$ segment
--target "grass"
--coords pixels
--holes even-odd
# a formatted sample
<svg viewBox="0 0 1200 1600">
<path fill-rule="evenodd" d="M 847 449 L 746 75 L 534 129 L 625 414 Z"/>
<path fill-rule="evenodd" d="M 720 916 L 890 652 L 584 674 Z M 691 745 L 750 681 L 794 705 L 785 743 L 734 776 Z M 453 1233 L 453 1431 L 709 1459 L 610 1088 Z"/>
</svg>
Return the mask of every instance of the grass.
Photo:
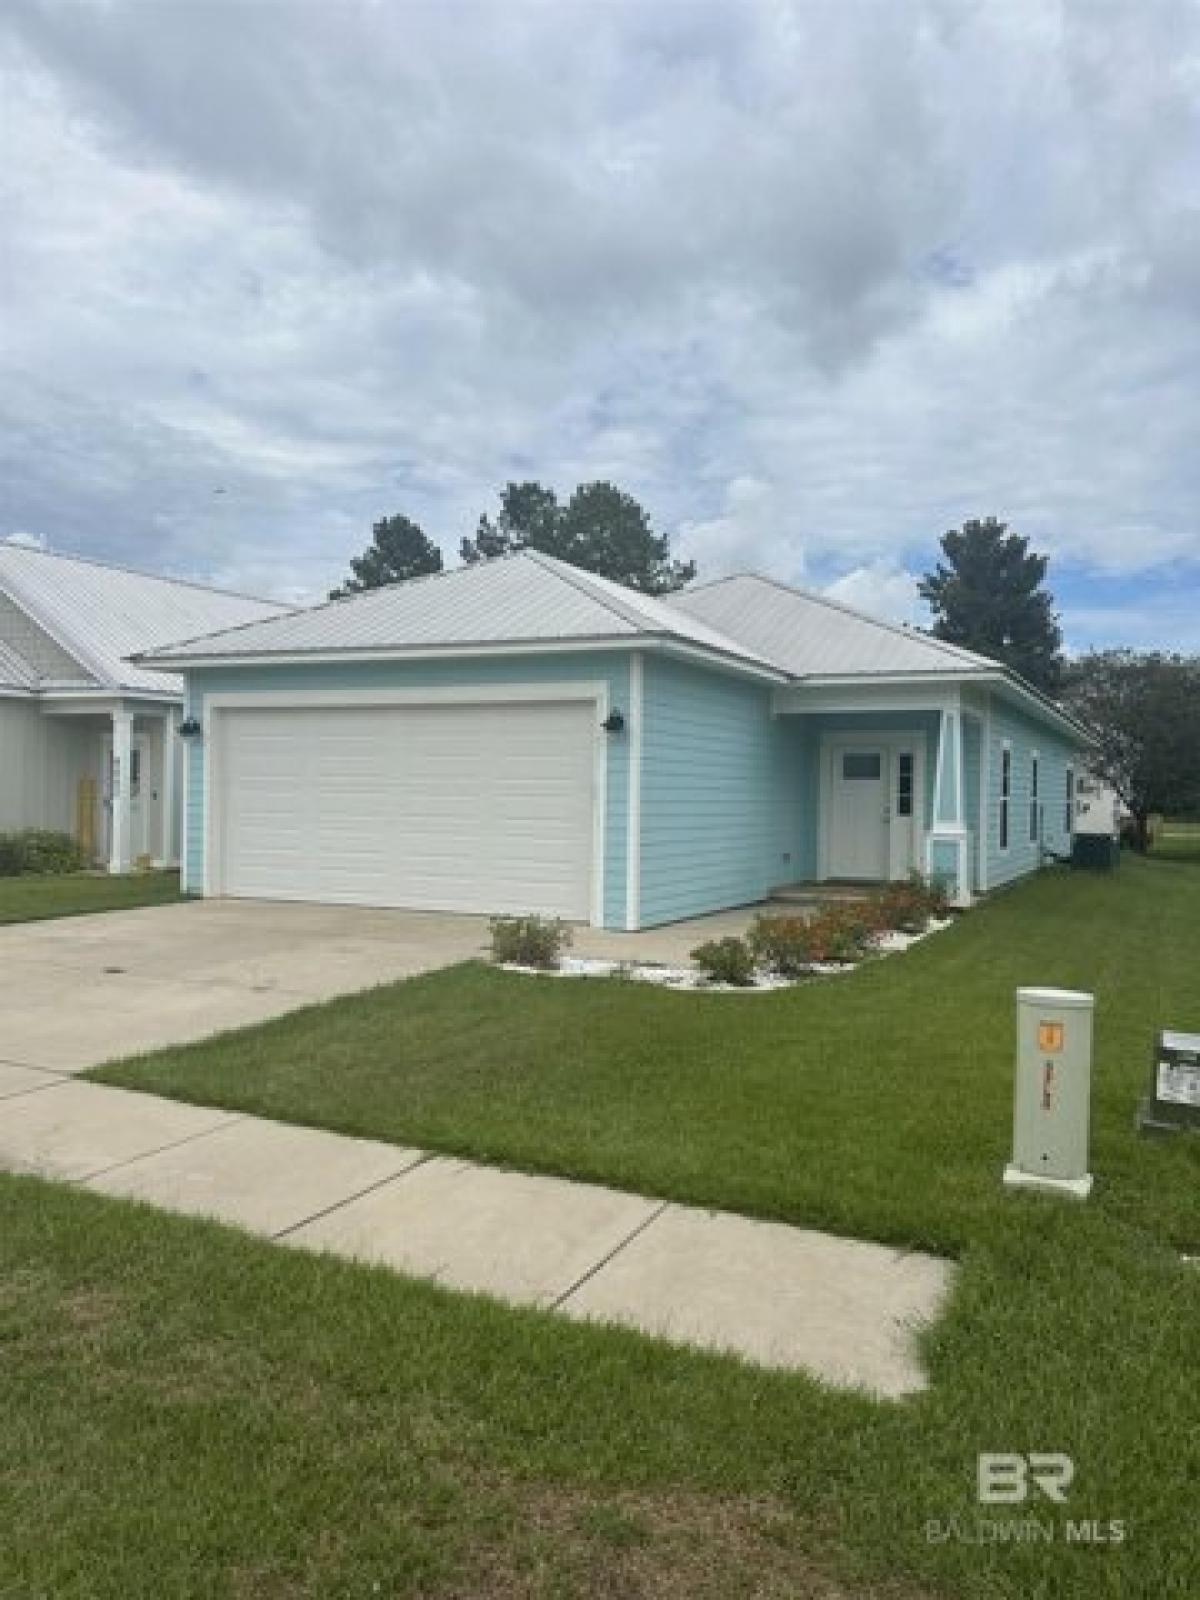
<svg viewBox="0 0 1200 1600">
<path fill-rule="evenodd" d="M 1113 877 L 1056 872 L 1004 895 L 901 957 L 879 961 L 853 974 L 771 994 L 702 996 L 607 981 L 524 977 L 470 964 L 283 1017 L 260 1028 L 97 1069 L 102 1081 L 344 1131 L 880 1239 L 958 1252 L 982 1235 L 1009 1203 L 996 1181 L 1010 1148 L 1013 990 L 1033 982 L 1097 992 L 1093 1154 L 1105 1211 L 1183 1246 L 1198 1240 L 1197 1151 L 1177 1146 L 1149 1149 L 1133 1135 L 1133 1110 L 1149 1079 L 1152 1040 L 1158 1027 L 1200 1028 L 1195 952 L 1200 914 L 1200 878 L 1184 866 L 1128 859 Z"/>
<path fill-rule="evenodd" d="M 0 878 L 0 925 L 27 922 L 84 914 L 130 909 L 173 902 L 181 898 L 178 872 L 152 871 L 142 873 L 114 876 L 101 873 L 73 873 L 61 875 Z"/>
<path fill-rule="evenodd" d="M 340 1595 L 802 1597 L 941 1595 L 966 1600 L 1191 1600 L 1200 1566 L 1195 1494 L 1200 1477 L 1200 1272 L 1178 1256 L 1200 1244 L 1200 1140 L 1140 1141 L 1131 1128 L 1155 1026 L 1200 1027 L 1194 971 L 1200 880 L 1195 866 L 1149 859 L 1109 877 L 1055 874 L 1005 896 L 904 957 L 783 995 L 700 997 L 459 969 L 92 1075 L 294 1117 L 956 1252 L 962 1269 L 948 1315 L 924 1337 L 930 1391 L 889 1405 L 609 1330 L 574 1326 L 74 1191 L 12 1178 L 0 1182 L 0 1409 L 6 1421 L 0 1489 L 0 1594 L 96 1597 Z M 1098 991 L 1094 1201 L 1083 1207 L 999 1190 L 1010 1116 L 1011 988 L 1020 981 L 1082 985 Z M 977 1506 L 976 1454 L 993 1450 L 1065 1450 L 1077 1466 L 1069 1505 Z M 1069 1544 L 1066 1518 L 1123 1530 L 1121 1543 Z M 1011 1534 L 1049 1527 L 1051 1543 Z"/>
</svg>

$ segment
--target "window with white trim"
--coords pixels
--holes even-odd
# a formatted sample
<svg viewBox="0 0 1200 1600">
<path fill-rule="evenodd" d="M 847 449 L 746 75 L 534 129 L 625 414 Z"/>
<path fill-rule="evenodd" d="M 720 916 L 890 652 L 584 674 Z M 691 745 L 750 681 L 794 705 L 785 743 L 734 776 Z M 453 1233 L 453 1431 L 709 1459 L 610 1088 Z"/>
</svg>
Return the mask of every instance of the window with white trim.
<svg viewBox="0 0 1200 1600">
<path fill-rule="evenodd" d="M 1036 752 L 1031 755 L 1029 814 L 1029 843 L 1037 843 L 1039 838 L 1040 782 L 1040 758 Z"/>
<path fill-rule="evenodd" d="M 1001 757 L 1000 787 L 999 848 L 1005 852 L 1009 846 L 1012 773 L 1012 755 L 1011 748 L 1007 743 L 1002 746 Z"/>
<path fill-rule="evenodd" d="M 1069 766 L 1066 768 L 1065 783 L 1064 829 L 1068 837 L 1072 835 L 1074 827 L 1075 787 L 1075 776 L 1074 769 Z"/>
</svg>

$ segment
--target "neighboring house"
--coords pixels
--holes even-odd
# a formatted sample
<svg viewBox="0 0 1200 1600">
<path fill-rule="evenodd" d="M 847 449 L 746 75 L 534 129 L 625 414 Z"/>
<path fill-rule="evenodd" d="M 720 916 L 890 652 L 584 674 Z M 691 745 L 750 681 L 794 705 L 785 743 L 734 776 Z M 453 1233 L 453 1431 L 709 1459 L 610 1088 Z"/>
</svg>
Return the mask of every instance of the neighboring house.
<svg viewBox="0 0 1200 1600">
<path fill-rule="evenodd" d="M 1067 854 L 1072 826 L 1069 786 L 1087 743 L 1081 728 L 1035 690 L 989 660 L 760 577 L 740 576 L 655 600 L 530 550 L 158 650 L 142 661 L 187 676 L 186 888 L 208 894 L 486 912 L 536 911 L 631 930 L 759 900 L 784 882 L 839 879 L 873 882 L 924 870 L 945 879 L 959 903 L 1038 867 L 1045 847 Z"/>
<path fill-rule="evenodd" d="M 168 865 L 178 861 L 178 728 L 183 686 L 181 677 L 131 666 L 127 656 L 180 636 L 279 615 L 281 606 L 0 540 L 0 831 L 35 828 L 66 832 L 77 838 L 90 858 L 119 872 L 140 859 Z"/>
<path fill-rule="evenodd" d="M 1080 834 L 1114 837 L 1119 835 L 1122 822 L 1129 814 L 1117 791 L 1102 777 L 1088 771 L 1082 771 L 1075 782 L 1075 831 Z"/>
</svg>

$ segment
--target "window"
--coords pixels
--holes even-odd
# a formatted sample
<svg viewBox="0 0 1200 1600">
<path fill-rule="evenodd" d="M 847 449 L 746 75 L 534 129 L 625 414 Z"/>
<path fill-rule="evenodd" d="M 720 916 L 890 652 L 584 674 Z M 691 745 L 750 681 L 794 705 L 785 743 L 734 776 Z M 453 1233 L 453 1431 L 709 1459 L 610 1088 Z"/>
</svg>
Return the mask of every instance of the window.
<svg viewBox="0 0 1200 1600">
<path fill-rule="evenodd" d="M 1029 839 L 1031 843 L 1037 843 L 1040 834 L 1039 821 L 1040 806 L 1039 801 L 1040 761 L 1036 753 L 1031 756 L 1029 815 Z"/>
<path fill-rule="evenodd" d="M 1072 767 L 1067 767 L 1065 778 L 1066 786 L 1065 790 L 1064 829 L 1068 837 L 1073 833 L 1075 795 L 1075 775 Z"/>
<path fill-rule="evenodd" d="M 140 792 L 141 772 L 141 749 L 135 746 L 130 751 L 130 793 L 133 798 L 137 798 Z"/>
<path fill-rule="evenodd" d="M 999 845 L 1003 852 L 1009 848 L 1012 759 L 1011 748 L 1006 745 L 1002 749 L 999 830 Z"/>
<path fill-rule="evenodd" d="M 913 813 L 913 792 L 914 758 L 912 752 L 901 752 L 898 756 L 896 814 L 900 817 L 911 817 Z"/>
<path fill-rule="evenodd" d="M 880 752 L 848 753 L 843 754 L 842 763 L 842 775 L 844 780 L 879 780 L 882 768 Z"/>
</svg>

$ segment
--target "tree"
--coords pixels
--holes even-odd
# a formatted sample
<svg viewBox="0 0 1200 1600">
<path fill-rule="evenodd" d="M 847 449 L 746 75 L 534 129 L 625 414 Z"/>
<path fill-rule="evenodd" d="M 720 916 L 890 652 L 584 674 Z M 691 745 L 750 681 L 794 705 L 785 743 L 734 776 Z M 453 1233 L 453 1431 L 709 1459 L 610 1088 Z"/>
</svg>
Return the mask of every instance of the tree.
<svg viewBox="0 0 1200 1600">
<path fill-rule="evenodd" d="M 351 575 L 340 587 L 329 592 L 331 600 L 416 577 L 441 572 L 443 565 L 442 552 L 425 534 L 418 524 L 405 516 L 399 514 L 378 520 L 373 526 L 372 541 L 362 555 L 351 559 Z"/>
<path fill-rule="evenodd" d="M 935 615 L 933 636 L 988 656 L 1015 671 L 1037 687 L 1052 695 L 1059 688 L 1062 673 L 1061 636 L 1051 594 L 1043 588 L 1048 566 L 1047 558 L 1030 552 L 1027 539 L 1007 531 L 1007 525 L 992 517 L 971 521 L 942 535 L 941 546 L 945 559 L 919 583 L 919 591 Z"/>
<path fill-rule="evenodd" d="M 531 547 L 648 594 L 663 594 L 680 588 L 695 576 L 695 563 L 671 559 L 668 536 L 656 534 L 645 510 L 634 497 L 605 481 L 579 485 L 565 506 L 560 505 L 554 492 L 535 482 L 509 483 L 501 495 L 501 510 L 495 519 L 482 515 L 474 538 L 461 541 L 461 557 L 467 564 Z"/>
<path fill-rule="evenodd" d="M 1118 792 L 1135 819 L 1138 849 L 1146 850 L 1149 840 L 1148 820 L 1151 814 L 1188 812 L 1200 808 L 1200 658 L 1120 649 L 1089 653 L 1072 664 L 1068 674 L 1067 699 L 1072 710 L 1093 732 L 1099 745 L 1092 769 Z"/>
</svg>

